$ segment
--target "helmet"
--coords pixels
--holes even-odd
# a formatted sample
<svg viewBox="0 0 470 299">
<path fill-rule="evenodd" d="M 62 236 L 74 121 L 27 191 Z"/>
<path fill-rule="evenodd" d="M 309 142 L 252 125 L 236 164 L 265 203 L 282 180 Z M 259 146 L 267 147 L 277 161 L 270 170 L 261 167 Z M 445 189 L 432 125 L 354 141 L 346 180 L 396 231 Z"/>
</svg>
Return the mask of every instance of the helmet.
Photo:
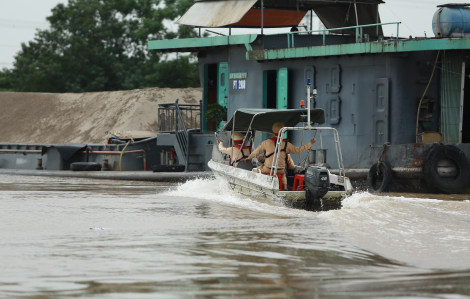
<svg viewBox="0 0 470 299">
<path fill-rule="evenodd" d="M 273 133 L 278 134 L 281 128 L 283 128 L 285 125 L 281 122 L 276 122 L 272 127 L 272 129 Z"/>
<path fill-rule="evenodd" d="M 236 132 L 232 134 L 232 140 L 235 142 L 243 142 L 244 136 L 244 135 L 239 132 Z"/>
</svg>

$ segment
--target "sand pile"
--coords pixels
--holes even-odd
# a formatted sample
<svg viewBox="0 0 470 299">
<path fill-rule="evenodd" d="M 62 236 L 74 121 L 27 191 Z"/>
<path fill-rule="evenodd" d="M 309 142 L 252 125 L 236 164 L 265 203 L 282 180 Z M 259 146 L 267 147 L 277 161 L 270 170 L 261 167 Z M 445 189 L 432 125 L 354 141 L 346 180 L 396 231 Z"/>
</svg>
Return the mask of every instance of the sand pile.
<svg viewBox="0 0 470 299">
<path fill-rule="evenodd" d="M 149 131 L 153 134 L 158 133 L 157 117 L 158 103 L 174 102 L 177 97 L 180 104 L 198 104 L 202 96 L 202 89 L 198 88 L 175 89 L 163 88 L 150 88 L 139 90 L 71 94 L 0 92 L 0 143 L 38 143 L 42 144 L 73 143 L 101 143 L 105 138 L 107 131 Z"/>
</svg>

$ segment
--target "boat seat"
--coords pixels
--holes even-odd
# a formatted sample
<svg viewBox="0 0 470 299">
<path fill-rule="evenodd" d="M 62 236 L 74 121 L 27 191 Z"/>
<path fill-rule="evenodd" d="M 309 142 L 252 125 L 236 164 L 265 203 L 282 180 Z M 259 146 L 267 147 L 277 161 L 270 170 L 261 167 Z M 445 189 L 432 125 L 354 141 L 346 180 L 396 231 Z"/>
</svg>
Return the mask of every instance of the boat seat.
<svg viewBox="0 0 470 299">
<path fill-rule="evenodd" d="M 291 190 L 296 191 L 303 191 L 305 186 L 304 183 L 304 181 L 305 175 L 297 174 L 294 177 L 293 189 Z"/>
<path fill-rule="evenodd" d="M 252 171 L 253 167 L 251 161 L 246 163 L 244 162 L 246 161 L 241 161 L 237 164 L 236 168 L 244 169 L 245 170 Z"/>
</svg>

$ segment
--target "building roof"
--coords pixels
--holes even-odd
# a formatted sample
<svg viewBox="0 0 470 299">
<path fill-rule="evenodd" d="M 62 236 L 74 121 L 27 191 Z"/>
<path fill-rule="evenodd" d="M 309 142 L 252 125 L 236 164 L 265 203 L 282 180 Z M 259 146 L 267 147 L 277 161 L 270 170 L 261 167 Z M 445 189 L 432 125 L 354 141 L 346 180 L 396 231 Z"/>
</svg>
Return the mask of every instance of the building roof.
<svg viewBox="0 0 470 299">
<path fill-rule="evenodd" d="M 337 28 L 369 24 L 376 24 L 380 23 L 380 18 L 378 12 L 378 5 L 385 2 L 381 0 L 359 0 L 355 1 L 343 0 L 263 0 L 263 6 L 267 13 L 267 17 L 264 21 L 263 27 L 279 27 L 294 26 L 299 24 L 306 11 L 313 10 L 327 28 Z M 236 27 L 254 27 L 253 24 L 260 24 L 256 27 L 261 27 L 261 13 L 259 12 L 261 5 L 261 0 L 196 0 L 196 3 L 175 23 L 199 27 L 221 27 L 230 25 Z M 294 11 L 298 14 L 293 14 L 288 21 L 284 20 L 277 23 L 269 21 L 269 14 L 275 14 L 275 10 L 285 11 L 276 15 L 287 15 L 289 11 Z M 378 32 L 373 28 L 366 28 L 364 33 L 368 34 L 372 36 L 379 35 L 384 35 L 380 27 Z M 341 33 L 354 34 L 354 30 L 349 30 Z M 272 19 L 282 20 L 278 17 Z M 356 8 L 357 10 L 357 21 L 356 18 Z"/>
</svg>

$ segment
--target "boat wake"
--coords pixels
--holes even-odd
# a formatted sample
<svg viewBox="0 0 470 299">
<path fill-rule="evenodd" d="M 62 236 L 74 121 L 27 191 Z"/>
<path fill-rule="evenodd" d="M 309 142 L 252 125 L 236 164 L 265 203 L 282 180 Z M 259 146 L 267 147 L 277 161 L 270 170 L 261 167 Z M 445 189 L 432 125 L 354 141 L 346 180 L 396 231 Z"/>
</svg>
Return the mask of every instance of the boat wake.
<svg viewBox="0 0 470 299">
<path fill-rule="evenodd" d="M 401 263 L 427 268 L 444 269 L 470 269 L 470 259 L 468 259 L 468 250 L 470 246 L 470 201 L 448 201 L 425 198 L 407 198 L 399 196 L 378 196 L 366 192 L 356 193 L 344 200 L 342 209 L 317 213 L 301 210 L 292 209 L 271 201 L 247 197 L 232 191 L 227 182 L 222 179 L 196 179 L 181 184 L 163 195 L 167 196 L 197 198 L 256 212 L 284 217 L 300 218 L 317 217 L 331 223 L 346 234 L 357 246 Z"/>
<path fill-rule="evenodd" d="M 163 194 L 167 196 L 197 198 L 207 200 L 254 211 L 276 215 L 284 217 L 311 217 L 315 215 L 315 213 L 303 210 L 292 209 L 282 205 L 283 204 L 270 200 L 260 199 L 248 197 L 233 191 L 226 180 L 220 178 L 210 179 L 205 179 L 200 178 L 188 181 L 177 186 L 178 187 Z"/>
<path fill-rule="evenodd" d="M 470 201 L 447 201 L 423 198 L 408 198 L 397 196 L 379 196 L 366 193 L 356 193 L 343 201 L 343 209 L 322 213 L 318 216 L 331 222 L 338 228 L 347 234 L 358 246 L 384 256 L 414 265 L 432 268 L 452 269 L 457 268 L 470 268 L 470 259 L 468 259 L 468 251 L 470 247 Z"/>
</svg>

